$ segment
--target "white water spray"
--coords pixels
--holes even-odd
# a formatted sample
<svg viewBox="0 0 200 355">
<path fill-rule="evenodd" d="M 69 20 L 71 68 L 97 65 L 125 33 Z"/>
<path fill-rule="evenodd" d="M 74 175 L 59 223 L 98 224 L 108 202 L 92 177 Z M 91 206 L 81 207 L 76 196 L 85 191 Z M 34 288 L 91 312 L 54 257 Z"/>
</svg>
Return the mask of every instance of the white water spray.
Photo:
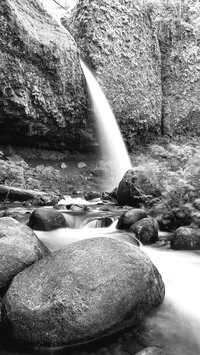
<svg viewBox="0 0 200 355">
<path fill-rule="evenodd" d="M 131 164 L 129 156 L 118 125 L 111 108 L 102 90 L 94 77 L 91 72 L 81 59 L 81 64 L 87 83 L 93 105 L 98 127 L 101 134 L 100 139 L 101 148 L 104 155 L 106 159 L 110 161 L 112 165 L 112 179 L 110 188 L 117 186 L 119 182 L 127 170 L 131 169 Z"/>
</svg>

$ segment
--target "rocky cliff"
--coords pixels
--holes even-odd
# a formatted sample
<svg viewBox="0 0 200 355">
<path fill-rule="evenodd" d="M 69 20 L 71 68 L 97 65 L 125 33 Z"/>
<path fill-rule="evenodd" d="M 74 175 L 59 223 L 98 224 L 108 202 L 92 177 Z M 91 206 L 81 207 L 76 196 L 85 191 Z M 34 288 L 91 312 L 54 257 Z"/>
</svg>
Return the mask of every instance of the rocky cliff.
<svg viewBox="0 0 200 355">
<path fill-rule="evenodd" d="M 45 148 L 64 149 L 79 149 L 81 144 L 84 140 L 84 135 L 88 134 L 86 121 L 87 113 L 87 92 L 79 61 L 79 55 L 76 44 L 70 34 L 64 28 L 60 27 L 44 9 L 37 0 L 1 0 L 0 5 L 0 121 L 1 143 L 32 145 Z"/>
<path fill-rule="evenodd" d="M 74 37 L 81 52 L 81 56 L 91 68 L 110 102 L 116 117 L 121 127 L 125 139 L 130 148 L 142 139 L 143 143 L 149 137 L 160 132 L 162 95 L 161 88 L 161 69 L 160 52 L 154 27 L 148 12 L 144 11 L 143 6 L 143 1 L 139 0 L 135 1 L 129 0 L 95 0 L 91 1 L 79 0 L 69 20 L 63 22 L 71 32 Z"/>
<path fill-rule="evenodd" d="M 162 34 L 160 37 L 160 45 L 162 56 L 162 77 L 163 99 L 163 123 L 164 133 L 172 136 L 175 135 L 200 135 L 200 46 L 194 27 L 190 24 L 184 21 L 168 22 L 165 21 L 162 25 Z"/>
</svg>

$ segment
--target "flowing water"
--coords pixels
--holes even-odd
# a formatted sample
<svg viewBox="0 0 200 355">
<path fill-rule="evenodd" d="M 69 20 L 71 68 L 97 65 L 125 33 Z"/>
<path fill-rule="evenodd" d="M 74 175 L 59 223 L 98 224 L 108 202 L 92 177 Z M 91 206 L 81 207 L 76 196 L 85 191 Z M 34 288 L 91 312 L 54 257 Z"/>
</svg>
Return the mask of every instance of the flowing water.
<svg viewBox="0 0 200 355">
<path fill-rule="evenodd" d="M 158 248 L 154 247 L 144 247 L 144 251 L 148 254 L 154 264 L 158 269 L 162 277 L 165 284 L 166 290 L 165 300 L 153 316 L 147 318 L 145 322 L 143 336 L 146 342 L 150 345 L 155 345 L 159 346 L 165 350 L 166 355 L 200 355 L 200 290 L 200 251 L 174 251 L 166 247 Z"/>
<path fill-rule="evenodd" d="M 200 355 L 200 309 L 199 305 L 200 299 L 200 285 L 199 281 L 200 275 L 200 251 L 175 251 L 170 249 L 169 246 L 161 246 L 159 243 L 152 246 L 140 246 L 148 255 L 161 274 L 166 288 L 166 293 L 164 301 L 161 306 L 156 309 L 155 313 L 145 318 L 142 327 L 141 337 L 140 342 L 146 346 L 158 346 L 165 350 L 165 355 Z M 98 223 L 93 225 L 97 228 L 87 228 L 77 229 L 63 228 L 55 231 L 47 232 L 36 232 L 39 238 L 53 251 L 65 247 L 70 243 L 83 239 L 99 237 L 107 237 L 116 238 L 134 244 L 134 238 L 126 231 L 120 231 L 116 229 L 117 218 L 109 227 L 102 228 L 98 228 Z M 108 351 L 107 354 L 114 355 L 112 352 Z M 83 354 L 91 355 L 89 351 Z M 99 354 L 98 351 L 91 354 Z"/>
<path fill-rule="evenodd" d="M 124 142 L 118 125 L 111 108 L 101 88 L 91 72 L 81 59 L 81 64 L 87 83 L 89 91 L 92 101 L 96 118 L 97 125 L 99 129 L 100 137 L 100 148 L 102 151 L 104 157 L 111 162 L 112 172 L 112 176 L 111 185 L 107 187 L 108 189 L 117 186 L 119 182 L 127 170 L 131 169 L 131 164 L 129 156 Z"/>
</svg>

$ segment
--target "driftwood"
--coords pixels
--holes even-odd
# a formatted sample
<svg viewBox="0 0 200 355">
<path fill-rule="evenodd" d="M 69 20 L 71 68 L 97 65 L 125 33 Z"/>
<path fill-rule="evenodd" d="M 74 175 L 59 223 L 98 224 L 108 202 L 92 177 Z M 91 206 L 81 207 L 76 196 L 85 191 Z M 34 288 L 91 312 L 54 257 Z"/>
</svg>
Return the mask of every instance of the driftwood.
<svg viewBox="0 0 200 355">
<path fill-rule="evenodd" d="M 0 185 L 0 201 L 6 201 L 4 200 L 13 201 L 26 201 L 31 199 L 35 199 L 44 201 L 45 202 L 52 201 L 53 197 L 53 196 L 45 192 L 38 191 L 32 190 L 28 190 L 20 188 L 12 187 L 13 186 Z"/>
</svg>

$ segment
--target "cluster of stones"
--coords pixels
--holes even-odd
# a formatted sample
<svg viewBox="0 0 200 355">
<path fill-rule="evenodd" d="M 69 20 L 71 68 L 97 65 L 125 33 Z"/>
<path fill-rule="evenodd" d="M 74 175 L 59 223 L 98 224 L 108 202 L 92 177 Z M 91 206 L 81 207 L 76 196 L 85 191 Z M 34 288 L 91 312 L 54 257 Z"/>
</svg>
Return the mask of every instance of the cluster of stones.
<svg viewBox="0 0 200 355">
<path fill-rule="evenodd" d="M 64 214 L 52 207 L 35 209 L 28 217 L 25 224 L 18 221 L 17 213 L 9 215 L 8 213 L 0 218 L 0 273 L 1 313 L 0 323 L 7 335 L 18 342 L 34 346 L 69 346 L 87 342 L 119 331 L 138 324 L 142 318 L 163 301 L 165 288 L 160 274 L 147 255 L 141 249 L 139 244 L 151 244 L 159 241 L 158 223 L 145 210 L 138 205 L 146 200 L 135 185 L 135 175 L 131 169 L 124 176 L 115 192 L 119 204 L 128 205 L 119 216 L 116 227 L 117 233 L 91 237 L 82 238 L 82 232 L 80 228 L 80 240 L 71 242 L 63 249 L 53 252 L 37 237 L 36 231 L 53 231 L 60 228 L 70 230 Z M 200 249 L 200 237 L 198 231 L 187 226 L 178 228 L 170 237 L 169 241 L 172 249 Z M 163 354 L 162 350 L 154 347 L 150 347 L 138 354 Z"/>
<path fill-rule="evenodd" d="M 117 228 L 122 238 L 115 238 L 109 235 L 81 240 L 69 244 L 63 249 L 52 252 L 41 242 L 34 231 L 39 229 L 48 231 L 60 228 L 68 229 L 68 225 L 62 213 L 52 208 L 40 208 L 33 211 L 26 225 L 9 216 L 0 217 L 0 288 L 2 297 L 1 325 L 7 335 L 15 341 L 33 346 L 68 346 L 87 342 L 116 332 L 131 326 L 135 326 L 148 313 L 163 301 L 165 289 L 161 276 L 149 258 L 136 243 L 123 241 L 123 229 L 128 230 L 134 241 L 135 233 L 141 240 L 138 222 L 148 220 L 145 210 L 134 208 L 122 214 L 118 221 Z M 155 235 L 158 230 L 154 229 Z"/>
</svg>

